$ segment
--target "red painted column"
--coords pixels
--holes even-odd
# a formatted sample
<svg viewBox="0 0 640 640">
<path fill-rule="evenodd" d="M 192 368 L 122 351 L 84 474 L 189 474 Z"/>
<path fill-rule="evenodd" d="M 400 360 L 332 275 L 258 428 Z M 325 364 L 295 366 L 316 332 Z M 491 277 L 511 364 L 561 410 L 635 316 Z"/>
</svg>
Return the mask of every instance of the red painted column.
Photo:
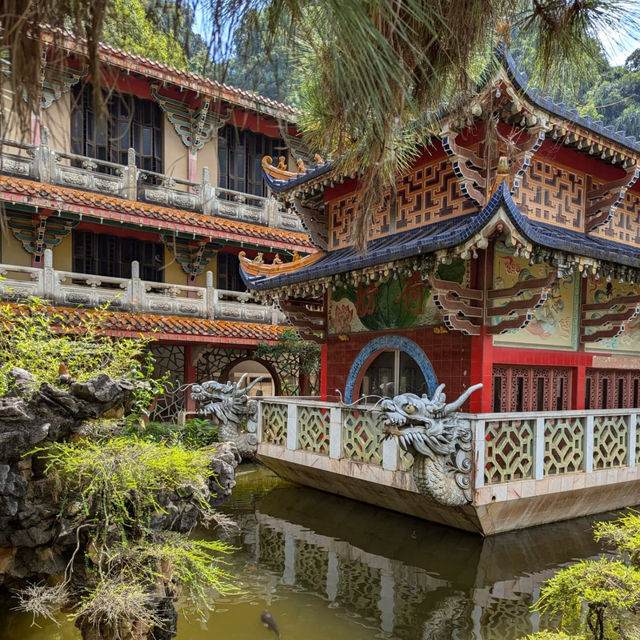
<svg viewBox="0 0 640 640">
<path fill-rule="evenodd" d="M 328 367 L 328 346 L 326 342 L 321 345 L 320 360 L 321 358 L 320 369 L 320 396 L 322 400 L 327 400 Z"/>
<path fill-rule="evenodd" d="M 197 382 L 197 372 L 195 364 L 192 363 L 192 349 L 190 345 L 185 345 L 184 376 L 184 383 L 188 384 Z M 188 413 L 195 412 L 196 408 L 195 400 L 191 396 L 190 389 L 187 389 L 185 393 L 185 411 Z"/>
<path fill-rule="evenodd" d="M 480 335 L 473 337 L 472 341 L 471 356 L 471 367 L 470 384 L 473 385 L 480 382 L 484 385 L 481 390 L 473 394 L 470 398 L 470 412 L 475 413 L 487 413 L 492 411 L 492 382 L 493 360 L 493 347 L 492 336 L 487 333 L 486 327 L 482 326 Z"/>
<path fill-rule="evenodd" d="M 574 368 L 572 379 L 571 400 L 571 409 L 580 410 L 585 409 L 585 395 L 586 373 L 586 367 L 580 365 Z"/>
</svg>

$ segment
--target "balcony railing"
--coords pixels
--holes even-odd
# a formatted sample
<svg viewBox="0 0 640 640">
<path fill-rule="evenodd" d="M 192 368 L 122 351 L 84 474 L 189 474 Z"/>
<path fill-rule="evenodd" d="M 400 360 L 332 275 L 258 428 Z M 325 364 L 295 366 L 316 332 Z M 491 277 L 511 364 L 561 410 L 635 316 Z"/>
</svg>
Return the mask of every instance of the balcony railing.
<svg viewBox="0 0 640 640">
<path fill-rule="evenodd" d="M 156 204 L 285 230 L 303 232 L 301 221 L 274 199 L 218 188 L 211 184 L 209 167 L 203 167 L 202 182 L 195 182 L 140 169 L 135 165 L 135 149 L 129 148 L 128 153 L 128 164 L 124 165 L 50 149 L 47 130 L 43 128 L 41 144 L 37 146 L 7 139 L 1 140 L 0 172 L 47 183 L 96 192 L 110 196 Z"/>
<path fill-rule="evenodd" d="M 214 289 L 212 272 L 206 272 L 206 287 L 202 287 L 145 281 L 140 278 L 139 264 L 135 260 L 131 265 L 132 278 L 122 278 L 82 274 L 52 269 L 52 249 L 45 249 L 43 268 L 16 266 L 0 264 L 0 296 L 6 300 L 20 300 L 31 297 L 46 299 L 59 306 L 79 306 L 91 308 L 107 305 L 110 310 L 169 315 L 258 323 L 283 324 L 286 318 L 277 308 L 250 302 L 250 293 Z"/>
<path fill-rule="evenodd" d="M 598 472 L 610 472 L 607 482 L 615 482 L 619 470 L 621 476 L 629 469 L 640 465 L 640 430 L 636 427 L 640 409 L 613 409 L 491 414 L 459 414 L 471 424 L 474 446 L 474 488 L 572 476 L 572 484 L 579 485 L 582 476 L 589 477 Z M 382 440 L 382 414 L 365 407 L 354 408 L 335 403 L 289 398 L 269 398 L 260 402 L 260 434 L 262 443 L 281 446 L 293 451 L 304 451 L 336 459 L 347 459 L 395 471 L 409 469 L 412 459 L 399 449 L 395 439 Z"/>
</svg>

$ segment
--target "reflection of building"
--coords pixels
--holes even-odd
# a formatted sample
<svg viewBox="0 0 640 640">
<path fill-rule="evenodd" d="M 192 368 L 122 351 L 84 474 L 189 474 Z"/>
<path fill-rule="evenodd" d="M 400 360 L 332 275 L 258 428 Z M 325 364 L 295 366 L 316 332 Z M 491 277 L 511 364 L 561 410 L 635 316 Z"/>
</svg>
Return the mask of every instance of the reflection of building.
<svg viewBox="0 0 640 640">
<path fill-rule="evenodd" d="M 379 631 L 400 638 L 479 640 L 514 640 L 539 629 L 540 615 L 530 610 L 543 582 L 554 574 L 555 570 L 577 557 L 587 557 L 599 553 L 599 547 L 592 539 L 590 522 L 562 524 L 486 539 L 446 529 L 387 512 L 382 519 L 380 510 L 299 488 L 276 488 L 260 499 L 255 516 L 246 517 L 243 534 L 245 545 L 260 569 L 276 575 L 282 584 L 316 594 L 339 612 L 358 617 Z"/>
<path fill-rule="evenodd" d="M 238 271 L 238 253 L 242 250 L 252 257 L 263 255 L 268 260 L 313 250 L 297 218 L 269 198 L 260 163 L 264 154 L 280 155 L 295 112 L 289 107 L 104 45 L 100 50 L 108 116 L 102 117 L 93 103 L 93 80 L 88 72 L 81 42 L 69 36 L 48 43 L 41 65 L 45 81 L 40 112 L 32 116 L 29 138 L 3 102 L 0 195 L 7 227 L 2 229 L 0 272 L 5 278 L 0 287 L 4 299 L 14 300 L 34 295 L 69 309 L 110 305 L 109 332 L 115 335 L 153 335 L 159 370 L 170 370 L 176 386 L 199 379 L 218 379 L 240 366 L 245 370 L 274 377 L 269 393 L 282 389 L 281 371 L 276 363 L 253 364 L 251 353 L 259 341 L 274 341 L 285 319 L 277 309 L 256 303 L 248 294 Z M 184 407 L 183 392 L 164 398 L 156 413 L 162 418 Z M 64 47 L 62 63 L 56 47 Z M 286 378 L 296 377 L 296 372 L 285 371 Z"/>
<path fill-rule="evenodd" d="M 483 382 L 485 389 L 470 400 L 474 411 L 536 411 L 638 407 L 640 376 L 640 318 L 638 311 L 640 272 L 640 183 L 638 179 L 640 149 L 634 141 L 555 105 L 528 88 L 506 53 L 498 70 L 485 76 L 484 85 L 472 100 L 473 124 L 445 116 L 441 134 L 427 147 L 407 174 L 398 177 L 397 194 L 373 219 L 366 253 L 358 254 L 351 236 L 356 208 L 354 197 L 356 182 L 337 175 L 331 163 L 319 164 L 304 175 L 286 174 L 264 163 L 269 185 L 293 205 L 325 255 L 309 264 L 260 267 L 245 260 L 246 279 L 251 288 L 277 296 L 293 323 L 325 344 L 325 392 L 340 389 L 348 401 L 365 392 L 413 390 L 439 382 L 446 383 L 449 394 L 456 396 L 472 383 Z M 414 367 L 434 374 L 416 379 L 380 354 L 396 352 L 414 360 Z M 391 346 L 392 336 L 402 336 L 410 346 Z M 374 339 L 379 342 L 376 351 L 367 350 Z"/>
<path fill-rule="evenodd" d="M 465 109 L 441 116 L 440 129 L 372 215 L 366 252 L 355 247 L 352 233 L 359 206 L 356 177 L 339 175 L 339 163 L 318 161 L 305 175 L 283 171 L 264 158 L 267 183 L 301 218 L 321 253 L 282 264 L 268 264 L 241 258 L 244 281 L 267 299 L 275 298 L 294 326 L 322 344 L 322 396 L 341 396 L 347 405 L 276 401 L 262 404 L 261 459 L 283 476 L 350 497 L 486 534 L 637 504 L 640 479 L 640 231 L 640 147 L 636 141 L 553 103 L 528 86 L 504 49 Z M 421 443 L 408 479 L 405 470 L 411 461 L 398 455 L 390 440 L 381 441 L 379 414 L 351 406 L 363 395 L 390 395 L 405 391 L 428 392 L 430 399 L 399 399 L 393 424 L 413 431 L 389 430 L 413 454 Z M 483 386 L 458 408 L 477 414 L 445 426 L 444 409 L 477 382 Z M 445 384 L 447 398 L 433 398 L 438 386 Z M 427 499 L 416 501 L 417 488 Z"/>
</svg>

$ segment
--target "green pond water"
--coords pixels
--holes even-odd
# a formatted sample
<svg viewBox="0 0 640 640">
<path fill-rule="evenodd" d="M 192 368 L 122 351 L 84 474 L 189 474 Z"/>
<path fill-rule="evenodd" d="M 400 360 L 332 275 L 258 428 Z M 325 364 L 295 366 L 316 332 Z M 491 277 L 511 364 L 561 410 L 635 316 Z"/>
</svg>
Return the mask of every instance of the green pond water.
<svg viewBox="0 0 640 640">
<path fill-rule="evenodd" d="M 213 599 L 214 608 L 204 620 L 180 614 L 177 640 L 272 640 L 276 637 L 259 622 L 261 610 L 270 609 L 278 623 L 283 640 L 361 640 L 377 638 L 428 640 L 513 640 L 538 629 L 539 615 L 529 611 L 539 592 L 540 585 L 558 568 L 578 559 L 596 556 L 602 549 L 592 540 L 591 527 L 596 518 L 576 520 L 486 539 L 280 481 L 265 468 L 245 464 L 239 468 L 234 496 L 222 509 L 236 520 L 239 530 L 227 538 L 238 547 L 229 568 L 243 590 L 242 595 Z M 30 616 L 12 611 L 13 602 L 0 602 L 0 640 L 80 640 L 74 626 L 61 618 L 59 626 L 44 622 L 32 627 Z"/>
</svg>

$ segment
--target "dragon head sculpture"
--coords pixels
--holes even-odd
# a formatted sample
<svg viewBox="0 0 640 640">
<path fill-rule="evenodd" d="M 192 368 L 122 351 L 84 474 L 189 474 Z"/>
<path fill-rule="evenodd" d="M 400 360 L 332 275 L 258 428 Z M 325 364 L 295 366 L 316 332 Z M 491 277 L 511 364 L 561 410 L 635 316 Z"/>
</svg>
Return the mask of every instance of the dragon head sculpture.
<svg viewBox="0 0 640 640">
<path fill-rule="evenodd" d="M 219 432 L 221 440 L 234 442 L 243 458 L 251 458 L 257 450 L 257 424 L 255 420 L 257 409 L 257 401 L 249 399 L 248 392 L 265 377 L 257 377 L 251 384 L 244 385 L 248 374 L 244 374 L 237 383 L 209 381 L 194 385 L 191 389 L 191 396 L 200 406 L 199 413 L 212 418 L 219 426 Z M 246 433 L 241 432 L 244 423 L 246 426 Z"/>
<path fill-rule="evenodd" d="M 448 404 L 443 390 L 446 385 L 440 384 L 430 399 L 427 395 L 419 396 L 410 392 L 382 400 L 381 408 L 385 415 L 383 430 L 384 438 L 397 437 L 401 447 L 414 456 L 413 474 L 418 491 L 444 505 L 457 506 L 469 503 L 471 499 L 471 453 L 472 435 L 469 422 L 459 417 L 456 413 L 472 393 L 482 387 L 482 383 L 475 385 L 466 390 L 458 399 Z"/>
</svg>

